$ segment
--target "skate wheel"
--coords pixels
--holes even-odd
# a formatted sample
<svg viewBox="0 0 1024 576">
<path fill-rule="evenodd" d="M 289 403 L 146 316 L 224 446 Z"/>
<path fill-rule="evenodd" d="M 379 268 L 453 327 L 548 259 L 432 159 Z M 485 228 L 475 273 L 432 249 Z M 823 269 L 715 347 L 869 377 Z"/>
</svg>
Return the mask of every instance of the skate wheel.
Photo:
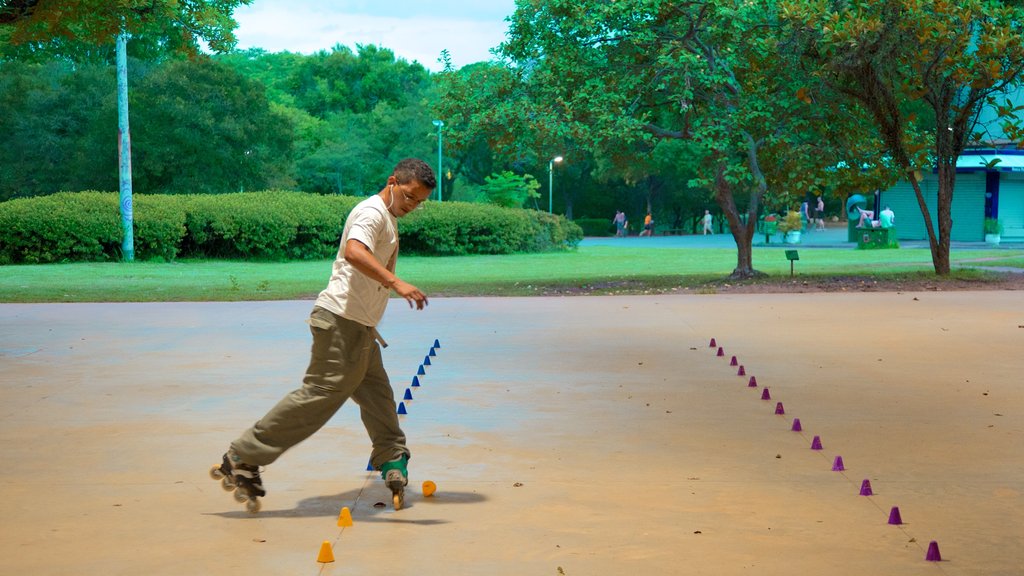
<svg viewBox="0 0 1024 576">
<path fill-rule="evenodd" d="M 215 465 L 210 468 L 209 473 L 210 477 L 215 480 L 221 480 L 224 476 L 223 472 L 220 469 L 220 465 Z"/>
<path fill-rule="evenodd" d="M 231 491 L 235 489 L 235 485 L 232 479 L 228 476 L 221 477 L 221 486 L 224 491 Z"/>
<path fill-rule="evenodd" d="M 401 493 L 395 493 L 393 496 L 393 505 L 395 510 L 401 510 L 404 504 L 404 495 Z"/>
<path fill-rule="evenodd" d="M 249 498 L 247 494 L 243 491 L 239 489 L 236 489 L 233 494 L 234 498 L 237 502 L 242 503 L 246 502 Z"/>
<path fill-rule="evenodd" d="M 246 508 L 249 513 L 254 514 L 258 513 L 261 508 L 261 502 L 257 499 L 253 498 L 246 501 Z"/>
</svg>

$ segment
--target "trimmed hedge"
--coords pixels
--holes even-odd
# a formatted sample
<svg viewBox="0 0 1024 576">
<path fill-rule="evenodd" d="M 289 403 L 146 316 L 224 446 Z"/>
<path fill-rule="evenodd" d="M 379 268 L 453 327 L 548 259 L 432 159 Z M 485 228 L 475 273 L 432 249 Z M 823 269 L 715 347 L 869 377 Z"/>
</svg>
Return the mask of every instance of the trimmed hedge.
<svg viewBox="0 0 1024 576">
<path fill-rule="evenodd" d="M 298 192 L 268 191 L 217 195 L 134 195 L 134 244 L 137 259 L 173 259 L 180 256 L 208 258 L 278 260 L 331 258 L 336 254 L 346 215 L 362 198 L 342 196 L 322 196 Z M 120 260 L 121 231 L 118 194 L 89 191 L 13 200 L 0 203 L 0 264 Z M 428 255 L 497 254 L 559 250 L 575 247 L 583 237 L 580 227 L 560 216 L 529 210 L 507 209 L 489 205 L 449 202 L 429 203 L 399 221 L 403 252 Z"/>
<path fill-rule="evenodd" d="M 578 226 L 562 217 L 533 210 L 509 209 L 487 204 L 448 202 L 444 203 L 428 203 L 399 221 L 402 250 L 420 254 L 436 255 L 503 254 L 522 252 L 543 252 L 575 247 L 583 237 L 582 231 Z"/>
<path fill-rule="evenodd" d="M 336 254 L 346 216 L 361 199 L 347 196 L 321 196 L 298 192 L 267 191 L 261 192 L 188 196 L 185 212 L 187 234 L 178 253 L 184 256 L 235 259 L 251 258 L 268 260 L 311 259 L 329 258 Z"/>
<path fill-rule="evenodd" d="M 43 197 L 16 199 L 0 203 L 0 264 L 21 263 L 46 263 L 62 261 L 105 261 L 118 255 L 121 237 L 118 195 L 95 192 L 76 193 L 61 193 Z"/>
</svg>

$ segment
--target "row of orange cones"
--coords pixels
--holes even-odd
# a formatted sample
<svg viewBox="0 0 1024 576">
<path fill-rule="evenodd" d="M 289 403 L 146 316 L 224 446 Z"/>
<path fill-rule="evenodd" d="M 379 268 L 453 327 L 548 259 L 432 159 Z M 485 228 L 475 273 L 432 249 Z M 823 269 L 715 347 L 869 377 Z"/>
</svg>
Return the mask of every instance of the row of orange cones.
<svg viewBox="0 0 1024 576">
<path fill-rule="evenodd" d="M 926 561 L 942 561 L 937 541 L 931 541 L 926 552 Z M 903 524 L 900 512 L 898 507 L 893 506 L 890 512 L 888 524 L 893 525 L 899 525 Z M 872 496 L 873 493 L 869 479 L 864 479 L 861 485 L 860 496 Z M 738 366 L 737 376 L 746 376 L 745 366 L 739 364 L 736 356 L 731 356 L 730 366 Z M 842 456 L 836 456 L 832 467 L 832 471 L 846 471 Z M 711 338 L 709 348 L 717 348 L 716 357 L 725 357 L 724 349 L 718 345 L 715 338 Z M 821 437 L 814 435 L 811 445 L 811 450 L 822 450 Z M 802 425 L 799 418 L 794 418 L 791 431 L 802 432 Z M 784 415 L 785 411 L 782 402 L 776 402 L 775 415 Z M 762 400 L 770 400 L 771 396 L 768 388 L 764 386 L 761 397 Z M 754 376 L 750 376 L 747 387 L 756 388 L 758 384 Z"/>
<path fill-rule="evenodd" d="M 418 368 L 417 375 L 413 377 L 411 387 L 420 387 L 419 376 L 425 375 L 424 366 L 432 365 L 430 358 L 436 356 L 436 350 L 442 346 L 436 338 L 423 362 Z M 317 562 L 325 564 L 334 562 L 333 546 L 329 540 L 323 540 L 317 558 Z M 353 527 L 353 521 L 349 507 L 342 507 L 337 522 L 339 528 Z M 408 413 L 403 400 L 412 400 L 411 389 L 407 387 L 402 402 L 398 403 L 397 413 L 404 416 Z M 432 496 L 436 488 L 434 482 L 428 480 L 423 483 L 423 496 Z M 368 472 L 373 470 L 372 461 L 367 466 Z"/>
<path fill-rule="evenodd" d="M 333 553 L 333 548 L 329 540 L 324 540 L 321 545 L 317 558 L 317 562 L 322 563 L 330 563 L 335 561 Z M 349 507 L 343 507 L 340 512 L 339 517 L 337 522 L 337 526 L 343 528 L 353 526 L 353 521 Z"/>
</svg>

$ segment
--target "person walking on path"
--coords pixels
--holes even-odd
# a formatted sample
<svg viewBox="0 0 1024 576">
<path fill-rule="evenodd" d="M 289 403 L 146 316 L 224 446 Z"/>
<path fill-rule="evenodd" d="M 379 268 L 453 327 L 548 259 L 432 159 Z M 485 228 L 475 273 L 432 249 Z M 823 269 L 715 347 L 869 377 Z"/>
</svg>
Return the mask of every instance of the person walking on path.
<svg viewBox="0 0 1024 576">
<path fill-rule="evenodd" d="M 703 217 L 703 235 L 713 234 L 712 225 L 713 218 L 709 211 L 710 210 L 705 210 L 705 213 Z"/>
<path fill-rule="evenodd" d="M 653 218 L 650 212 L 648 212 L 645 217 L 644 222 L 643 229 L 639 235 L 640 236 L 652 236 L 653 232 Z"/>
<path fill-rule="evenodd" d="M 816 221 L 817 225 L 815 229 L 823 231 L 825 230 L 824 221 L 824 211 L 825 207 L 824 202 L 822 196 L 819 195 L 817 198 L 817 202 L 815 212 Z"/>
<path fill-rule="evenodd" d="M 395 274 L 399 243 L 397 219 L 409 214 L 431 195 L 437 181 L 431 167 L 419 159 L 406 159 L 398 163 L 381 192 L 359 203 L 348 215 L 328 286 L 319 294 L 308 320 L 313 338 L 310 361 L 301 387 L 284 396 L 269 412 L 232 442 L 220 465 L 209 472 L 254 513 L 261 507 L 258 498 L 265 495 L 259 468 L 273 463 L 286 451 L 322 428 L 350 397 L 360 408 L 362 421 L 372 442 L 371 466 L 380 472 L 392 494 L 396 510 L 402 507 L 410 453 L 398 419 L 394 394 L 382 362 L 381 347 L 386 345 L 376 328 L 383 315 L 392 290 L 420 311 L 428 305 L 427 295 Z"/>
<path fill-rule="evenodd" d="M 616 227 L 616 237 L 620 237 L 624 236 L 624 231 L 626 220 L 625 213 L 617 210 L 613 221 Z"/>
</svg>

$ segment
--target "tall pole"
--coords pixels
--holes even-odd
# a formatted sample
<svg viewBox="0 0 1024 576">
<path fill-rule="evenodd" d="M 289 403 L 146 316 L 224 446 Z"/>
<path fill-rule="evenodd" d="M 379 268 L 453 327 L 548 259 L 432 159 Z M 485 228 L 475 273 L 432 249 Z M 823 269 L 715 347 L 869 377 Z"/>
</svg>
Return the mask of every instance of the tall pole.
<svg viewBox="0 0 1024 576">
<path fill-rule="evenodd" d="M 556 156 L 549 161 L 549 213 L 553 213 L 553 166 L 555 162 L 560 162 L 564 159 L 560 156 Z"/>
<path fill-rule="evenodd" d="M 549 163 L 549 215 L 553 210 L 553 159 Z"/>
<path fill-rule="evenodd" d="M 119 195 L 122 227 L 123 231 L 122 250 L 124 260 L 131 263 L 134 259 L 133 216 L 130 132 L 129 127 L 127 69 L 126 46 L 127 34 L 123 32 L 116 38 L 116 62 L 118 105 L 119 149 Z"/>
<path fill-rule="evenodd" d="M 443 178 L 442 173 L 442 128 L 444 124 L 442 120 L 434 120 L 433 123 L 437 128 L 438 144 L 438 169 L 436 177 L 437 198 L 439 202 L 442 200 L 441 183 Z"/>
</svg>

